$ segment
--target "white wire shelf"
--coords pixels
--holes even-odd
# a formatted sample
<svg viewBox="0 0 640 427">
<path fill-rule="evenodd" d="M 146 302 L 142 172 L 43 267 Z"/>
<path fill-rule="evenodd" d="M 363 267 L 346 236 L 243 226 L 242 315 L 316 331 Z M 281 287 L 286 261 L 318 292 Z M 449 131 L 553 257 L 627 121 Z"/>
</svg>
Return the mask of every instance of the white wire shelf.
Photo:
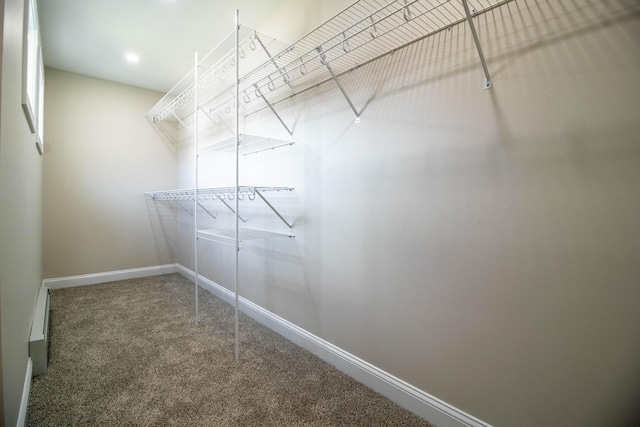
<svg viewBox="0 0 640 427">
<path fill-rule="evenodd" d="M 186 189 L 166 190 L 144 193 L 146 197 L 159 201 L 194 201 L 196 192 L 192 187 L 191 189 Z M 199 201 L 220 199 L 223 200 L 233 200 L 235 197 L 235 187 L 217 187 L 215 188 L 198 188 L 197 192 Z M 290 187 L 245 186 L 240 186 L 238 189 L 239 200 L 243 200 L 245 197 L 250 200 L 254 200 L 256 196 L 264 192 L 281 191 L 293 191 L 294 189 Z"/>
<path fill-rule="evenodd" d="M 313 86 L 342 74 L 414 42 L 468 20 L 462 0 L 359 0 L 291 45 L 279 51 L 256 68 L 241 76 L 239 86 L 240 107 L 246 110 L 251 102 L 266 96 L 277 101 L 303 91 Z M 467 0 L 471 16 L 476 16 L 512 0 Z M 229 88 L 210 108 L 212 112 L 229 110 L 235 101 Z"/>
<path fill-rule="evenodd" d="M 248 228 L 240 228 L 238 231 L 238 241 L 241 242 L 251 240 L 280 238 L 287 237 L 291 238 L 295 235 L 289 234 L 272 232 Z M 231 229 L 206 229 L 198 231 L 198 237 L 203 239 L 222 243 L 231 244 L 231 242 L 235 242 L 236 235 L 235 234 L 235 230 Z"/>
<path fill-rule="evenodd" d="M 198 62 L 198 83 L 199 99 L 206 99 L 205 103 L 211 102 L 224 94 L 232 97 L 236 63 L 235 54 L 235 31 L 232 31 L 217 45 Z M 146 114 L 154 124 L 168 119 L 180 121 L 194 112 L 193 97 L 195 93 L 195 66 Z M 286 50 L 286 44 L 241 25 L 238 32 L 239 48 L 239 64 L 242 70 L 252 70 L 264 63 L 270 56 L 266 53 L 270 50 L 277 51 Z"/>
<path fill-rule="evenodd" d="M 511 1 L 507 0 L 359 0 L 290 45 L 286 44 L 242 26 L 239 31 L 239 62 L 241 66 L 238 88 L 239 97 L 237 104 L 244 116 L 264 107 L 260 99 L 272 104 L 328 80 L 335 79 L 342 74 L 414 42 L 468 20 L 463 2 L 468 4 L 470 16 L 474 17 Z M 233 31 L 200 62 L 199 92 L 199 107 L 214 124 L 220 123 L 235 110 L 235 83 L 230 71 L 235 67 L 235 36 Z M 147 114 L 155 124 L 167 118 L 180 121 L 193 112 L 194 76 L 193 69 Z M 481 57 L 486 77 L 485 88 L 492 87 L 485 62 Z M 359 112 L 351 105 L 357 116 Z"/>
<path fill-rule="evenodd" d="M 243 134 L 239 134 L 239 153 L 242 155 L 249 155 L 284 147 L 294 145 L 296 141 L 285 140 L 261 136 Z M 234 152 L 235 148 L 235 137 L 232 136 L 207 145 L 199 149 L 199 154 L 203 154 L 216 151 L 221 152 Z"/>
<path fill-rule="evenodd" d="M 247 199 L 251 202 L 257 198 L 263 201 L 267 206 L 290 230 L 294 226 L 283 217 L 281 213 L 269 201 L 263 193 L 287 191 L 293 191 L 292 187 L 269 187 L 239 186 L 236 194 L 236 187 L 199 188 L 197 190 L 189 189 L 169 190 L 144 193 L 146 197 L 155 201 L 181 202 L 186 201 L 192 201 L 214 219 L 217 218 L 200 202 L 205 201 L 219 201 L 236 216 L 236 210 L 231 206 L 236 197 L 241 201 Z M 238 218 L 243 222 L 248 221 L 237 213 Z"/>
</svg>

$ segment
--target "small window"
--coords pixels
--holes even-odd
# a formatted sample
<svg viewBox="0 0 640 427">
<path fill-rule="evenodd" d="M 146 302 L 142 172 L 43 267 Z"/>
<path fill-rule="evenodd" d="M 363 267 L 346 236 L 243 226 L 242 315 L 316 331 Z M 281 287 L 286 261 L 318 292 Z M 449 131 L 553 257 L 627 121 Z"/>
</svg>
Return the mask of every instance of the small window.
<svg viewBox="0 0 640 427">
<path fill-rule="evenodd" d="M 23 35 L 23 67 L 22 90 L 22 103 L 28 124 L 32 133 L 36 135 L 36 145 L 42 155 L 43 132 L 44 88 L 44 66 L 42 58 L 41 44 L 36 0 L 25 0 L 25 9 Z"/>
</svg>

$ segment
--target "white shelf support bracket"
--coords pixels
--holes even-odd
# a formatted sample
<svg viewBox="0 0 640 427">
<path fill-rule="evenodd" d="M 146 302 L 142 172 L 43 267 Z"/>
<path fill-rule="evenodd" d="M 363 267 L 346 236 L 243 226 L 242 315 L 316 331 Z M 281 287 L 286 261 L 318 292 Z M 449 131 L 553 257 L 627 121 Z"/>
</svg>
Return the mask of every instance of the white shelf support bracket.
<svg viewBox="0 0 640 427">
<path fill-rule="evenodd" d="M 218 195 L 216 195 L 216 198 L 220 201 L 221 201 L 235 216 L 236 212 L 223 198 Z M 238 215 L 238 218 L 244 223 L 246 223 L 246 221 L 242 216 Z"/>
<path fill-rule="evenodd" d="M 321 46 L 318 46 L 316 49 L 320 56 L 321 63 L 326 66 L 332 78 L 339 88 L 354 113 L 356 117 L 356 123 L 360 123 L 360 113 L 355 107 L 345 90 L 339 81 L 338 78 L 331 67 L 328 60 L 327 60 L 325 55 Z"/>
<path fill-rule="evenodd" d="M 215 220 L 216 218 L 217 220 L 217 216 L 215 215 L 204 206 L 202 204 L 198 202 L 198 206 L 211 217 Z"/>
<path fill-rule="evenodd" d="M 289 229 L 292 229 L 293 227 L 290 223 L 285 220 L 284 218 L 274 207 L 262 194 L 258 189 L 254 189 L 255 192 L 267 205 L 279 218 L 283 223 L 287 225 Z"/>
<path fill-rule="evenodd" d="M 188 127 L 176 114 L 172 112 L 172 114 L 184 128 L 188 128 Z"/>
<path fill-rule="evenodd" d="M 187 209 L 178 201 L 176 204 L 189 215 L 193 217 L 193 213 L 191 212 Z"/>
<path fill-rule="evenodd" d="M 256 96 L 263 99 L 267 105 L 277 118 L 280 122 L 282 125 L 292 137 L 293 133 L 285 123 L 272 105 L 263 94 L 259 87 L 258 86 L 256 82 L 254 85 Z"/>
<path fill-rule="evenodd" d="M 258 41 L 258 42 L 273 64 L 281 76 L 285 84 L 287 85 L 293 93 L 290 82 L 290 78 L 286 71 L 281 68 L 277 63 L 264 44 L 256 32 L 254 32 L 253 38 Z"/>
<path fill-rule="evenodd" d="M 224 121 L 222 117 L 220 117 L 219 113 L 215 113 L 218 120 L 214 120 L 214 119 L 210 113 L 214 111 L 212 110 L 208 113 L 204 108 L 200 108 L 200 111 L 204 114 L 206 118 L 208 118 L 213 125 L 217 125 L 221 124 L 233 135 L 231 136 L 235 136 L 235 134 L 231 127 Z"/>
<path fill-rule="evenodd" d="M 215 125 L 218 124 L 211 116 L 205 109 L 200 109 L 205 116 L 206 117 L 211 121 L 211 123 Z"/>
<path fill-rule="evenodd" d="M 493 87 L 492 81 L 490 75 L 482 49 L 478 35 L 472 17 L 467 0 L 461 0 L 464 8 L 465 12 L 474 40 L 480 59 L 485 75 L 485 79 L 483 87 L 485 89 L 489 89 Z"/>
<path fill-rule="evenodd" d="M 176 146 L 178 145 L 178 141 L 166 130 L 162 124 L 163 122 L 158 121 L 153 123 L 156 127 L 164 136 L 168 138 L 173 145 Z"/>
</svg>

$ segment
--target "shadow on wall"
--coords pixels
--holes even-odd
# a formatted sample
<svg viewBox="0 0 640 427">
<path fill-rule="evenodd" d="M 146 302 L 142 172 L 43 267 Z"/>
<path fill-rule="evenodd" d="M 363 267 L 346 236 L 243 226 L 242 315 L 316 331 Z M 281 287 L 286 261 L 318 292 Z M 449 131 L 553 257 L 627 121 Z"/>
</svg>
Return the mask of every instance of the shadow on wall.
<svg viewBox="0 0 640 427">
<path fill-rule="evenodd" d="M 145 198 L 155 246 L 159 259 L 166 263 L 174 263 L 176 259 L 176 254 L 178 249 L 177 232 L 178 209 L 186 209 L 180 202 L 172 203 L 164 201 L 159 201 L 147 196 Z"/>
</svg>

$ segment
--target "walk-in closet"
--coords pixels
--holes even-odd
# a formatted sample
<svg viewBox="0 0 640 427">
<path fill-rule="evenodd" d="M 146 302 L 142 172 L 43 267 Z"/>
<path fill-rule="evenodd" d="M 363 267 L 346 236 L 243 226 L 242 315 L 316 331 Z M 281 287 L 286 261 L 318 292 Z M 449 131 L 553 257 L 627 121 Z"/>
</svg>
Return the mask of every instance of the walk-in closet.
<svg viewBox="0 0 640 427">
<path fill-rule="evenodd" d="M 318 0 L 150 1 L 4 0 L 0 125 L 0 239 L 1 417 L 4 425 L 278 425 L 537 426 L 541 425 L 632 426 L 638 422 L 640 291 L 640 6 L 636 0 Z"/>
</svg>

